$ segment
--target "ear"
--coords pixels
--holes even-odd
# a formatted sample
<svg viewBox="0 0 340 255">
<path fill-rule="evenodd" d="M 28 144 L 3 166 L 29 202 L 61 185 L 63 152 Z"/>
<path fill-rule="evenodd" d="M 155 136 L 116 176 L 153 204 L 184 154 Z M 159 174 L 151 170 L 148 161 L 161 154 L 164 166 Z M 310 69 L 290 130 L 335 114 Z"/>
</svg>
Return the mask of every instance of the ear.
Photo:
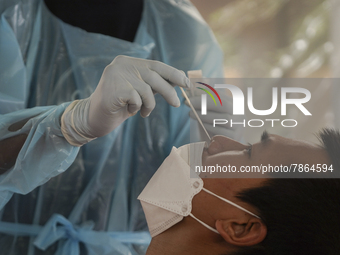
<svg viewBox="0 0 340 255">
<path fill-rule="evenodd" d="M 240 219 L 216 220 L 215 226 L 217 230 L 226 242 L 238 246 L 250 246 L 255 245 L 263 241 L 267 233 L 267 229 L 263 222 L 259 219 L 255 217 L 244 219 Z"/>
</svg>

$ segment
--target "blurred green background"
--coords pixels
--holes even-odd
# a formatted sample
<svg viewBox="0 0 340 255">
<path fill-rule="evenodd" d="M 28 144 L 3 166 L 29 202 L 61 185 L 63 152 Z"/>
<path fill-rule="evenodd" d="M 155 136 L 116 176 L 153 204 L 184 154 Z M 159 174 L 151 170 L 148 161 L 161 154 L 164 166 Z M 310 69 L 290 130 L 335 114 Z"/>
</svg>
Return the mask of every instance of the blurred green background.
<svg viewBox="0 0 340 255">
<path fill-rule="evenodd" d="M 213 30 L 223 50 L 225 59 L 225 77 L 262 78 L 271 77 L 275 78 L 296 77 L 339 77 L 338 62 L 334 57 L 339 39 L 337 36 L 337 23 L 340 23 L 339 0 L 251 0 L 193 0 L 192 2 L 197 8 Z"/>
</svg>

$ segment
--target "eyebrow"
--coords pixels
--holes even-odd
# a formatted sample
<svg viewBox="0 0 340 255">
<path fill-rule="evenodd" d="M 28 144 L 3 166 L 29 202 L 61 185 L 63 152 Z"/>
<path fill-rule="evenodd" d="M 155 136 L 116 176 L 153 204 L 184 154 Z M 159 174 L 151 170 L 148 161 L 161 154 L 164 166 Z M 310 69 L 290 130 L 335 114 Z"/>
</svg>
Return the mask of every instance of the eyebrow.
<svg viewBox="0 0 340 255">
<path fill-rule="evenodd" d="M 269 140 L 269 134 L 266 130 L 262 133 L 261 138 L 261 143 L 264 144 Z"/>
<path fill-rule="evenodd" d="M 260 140 L 261 140 L 261 144 L 263 144 L 263 145 L 267 143 L 268 140 L 269 142 L 269 133 L 265 130 L 262 134 Z M 252 154 L 252 150 L 249 156 L 250 156 L 251 159 Z M 251 146 L 252 148 L 252 144 L 248 144 Z"/>
</svg>

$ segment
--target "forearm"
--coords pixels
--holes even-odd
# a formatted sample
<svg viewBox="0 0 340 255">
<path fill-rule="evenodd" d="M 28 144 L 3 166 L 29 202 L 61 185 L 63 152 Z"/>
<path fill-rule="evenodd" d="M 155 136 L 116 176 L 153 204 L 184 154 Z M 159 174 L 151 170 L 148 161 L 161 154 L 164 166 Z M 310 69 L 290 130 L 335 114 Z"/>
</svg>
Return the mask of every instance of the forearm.
<svg viewBox="0 0 340 255">
<path fill-rule="evenodd" d="M 14 166 L 15 162 L 20 151 L 27 138 L 27 134 L 21 134 L 16 136 L 5 139 L 1 141 L 0 142 L 0 175 L 4 173 L 12 167 Z"/>
<path fill-rule="evenodd" d="M 37 107 L 18 111 L 0 116 L 0 210 L 9 200 L 13 193 L 26 194 L 46 182 L 50 179 L 66 170 L 73 162 L 79 150 L 80 149 L 70 145 L 64 137 L 60 129 L 60 119 L 62 115 L 69 103 L 65 103 L 58 106 Z"/>
<path fill-rule="evenodd" d="M 14 166 L 15 162 L 20 151 L 27 138 L 27 134 L 20 134 L 15 136 L 1 140 L 0 143 L 0 175 L 4 173 L 12 167 Z M 36 116 L 33 116 L 28 118 L 18 121 L 14 123 L 8 127 L 8 131 L 13 132 L 14 132 L 22 128 L 27 122 L 27 121 Z"/>
</svg>

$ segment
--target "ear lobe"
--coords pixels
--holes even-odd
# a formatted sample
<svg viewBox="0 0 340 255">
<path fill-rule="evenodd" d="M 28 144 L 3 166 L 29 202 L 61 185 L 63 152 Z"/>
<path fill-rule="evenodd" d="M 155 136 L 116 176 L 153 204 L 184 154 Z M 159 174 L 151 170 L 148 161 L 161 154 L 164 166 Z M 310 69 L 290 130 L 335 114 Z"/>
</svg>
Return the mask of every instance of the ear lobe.
<svg viewBox="0 0 340 255">
<path fill-rule="evenodd" d="M 215 226 L 217 230 L 224 239 L 228 243 L 238 246 L 251 246 L 259 243 L 263 241 L 267 233 L 267 229 L 263 222 L 257 218 L 253 217 L 245 221 L 232 219 L 226 220 L 216 220 Z"/>
</svg>

